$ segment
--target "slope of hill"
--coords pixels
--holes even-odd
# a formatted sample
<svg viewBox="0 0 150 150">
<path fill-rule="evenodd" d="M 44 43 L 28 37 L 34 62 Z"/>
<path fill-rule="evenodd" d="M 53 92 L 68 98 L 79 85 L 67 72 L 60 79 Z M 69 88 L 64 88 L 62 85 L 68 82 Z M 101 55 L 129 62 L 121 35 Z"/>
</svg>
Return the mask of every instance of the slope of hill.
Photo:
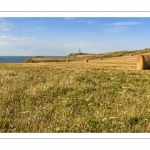
<svg viewBox="0 0 150 150">
<path fill-rule="evenodd" d="M 90 59 L 105 58 L 118 57 L 123 56 L 136 55 L 146 53 L 150 53 L 150 48 L 144 48 L 146 49 L 138 50 L 129 50 L 131 51 L 126 50 L 111 52 L 103 53 L 99 54 L 83 53 L 73 53 L 69 54 L 66 58 L 50 58 L 40 57 L 40 58 L 38 57 L 30 58 L 26 60 L 25 59 L 25 63 L 31 63 L 46 62 L 63 62 L 67 60 L 72 61 L 83 61 L 85 59 Z"/>
</svg>

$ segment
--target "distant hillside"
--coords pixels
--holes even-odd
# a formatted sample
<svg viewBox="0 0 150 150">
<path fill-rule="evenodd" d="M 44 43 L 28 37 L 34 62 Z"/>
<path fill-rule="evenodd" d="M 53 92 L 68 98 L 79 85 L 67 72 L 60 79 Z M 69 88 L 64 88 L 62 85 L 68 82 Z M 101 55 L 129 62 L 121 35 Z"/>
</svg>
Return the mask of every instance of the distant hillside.
<svg viewBox="0 0 150 150">
<path fill-rule="evenodd" d="M 146 53 L 150 53 L 150 48 L 144 48 L 146 49 L 138 50 L 132 50 L 128 51 L 130 50 L 125 50 L 113 52 L 102 53 L 100 54 L 95 54 L 81 53 L 72 53 L 67 56 L 67 57 L 71 58 L 69 57 L 80 57 L 80 58 L 82 57 L 91 59 L 100 58 L 109 58 L 113 57 L 126 56 L 131 55 L 129 54 L 136 55 Z"/>
<path fill-rule="evenodd" d="M 132 51 L 125 50 L 113 52 L 110 52 L 98 54 L 84 53 L 73 53 L 69 54 L 66 58 L 47 58 L 43 56 L 39 56 L 31 58 L 28 58 L 26 61 L 25 59 L 25 63 L 31 63 L 46 62 L 65 62 L 66 60 L 73 61 L 83 61 L 85 59 L 90 59 L 105 58 L 117 57 L 124 56 L 129 56 L 130 54 L 135 55 L 146 53 L 150 53 L 150 48 L 144 48 L 146 49 L 138 50 L 130 50 Z"/>
</svg>

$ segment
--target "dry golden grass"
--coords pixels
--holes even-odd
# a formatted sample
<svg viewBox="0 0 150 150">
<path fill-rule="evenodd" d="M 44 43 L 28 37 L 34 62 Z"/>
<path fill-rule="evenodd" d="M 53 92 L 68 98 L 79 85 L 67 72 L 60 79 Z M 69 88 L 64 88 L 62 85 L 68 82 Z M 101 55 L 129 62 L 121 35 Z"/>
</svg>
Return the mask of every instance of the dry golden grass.
<svg viewBox="0 0 150 150">
<path fill-rule="evenodd" d="M 89 57 L 94 55 L 77 55 L 76 57 L 82 58 L 83 57 Z"/>
<path fill-rule="evenodd" d="M 91 58 L 90 63 L 96 63 L 95 65 L 101 66 L 100 67 L 100 68 L 104 66 L 106 66 L 111 67 L 116 66 L 115 68 L 118 70 L 136 70 L 136 65 L 137 55 L 131 57 L 129 56 L 117 57 L 109 58 L 102 59 L 104 60 L 102 61 L 99 59 L 94 59 L 92 60 Z"/>
<path fill-rule="evenodd" d="M 28 133 L 43 132 L 49 133 L 56 132 L 85 132 L 83 133 L 92 132 L 100 133 L 117 132 L 121 133 L 130 132 L 150 132 L 150 119 L 149 115 L 150 109 L 150 92 L 149 88 L 150 80 L 150 70 L 137 70 L 136 66 L 137 54 L 131 57 L 129 56 L 110 58 L 105 58 L 102 62 L 99 58 L 95 59 L 91 59 L 88 64 L 83 61 L 71 61 L 70 63 L 62 62 L 27 63 L 17 64 L 0 64 L 0 113 L 0 132 L 30 132 Z"/>
</svg>

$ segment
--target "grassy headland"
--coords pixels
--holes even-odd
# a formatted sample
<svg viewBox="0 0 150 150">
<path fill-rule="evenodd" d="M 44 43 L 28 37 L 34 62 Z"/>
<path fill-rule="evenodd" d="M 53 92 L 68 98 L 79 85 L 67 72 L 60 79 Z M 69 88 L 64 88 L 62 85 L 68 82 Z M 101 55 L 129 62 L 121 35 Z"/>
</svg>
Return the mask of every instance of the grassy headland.
<svg viewBox="0 0 150 150">
<path fill-rule="evenodd" d="M 91 60 L 101 58 L 109 58 L 116 57 L 125 56 L 129 56 L 131 53 L 132 57 L 134 55 L 146 53 L 150 53 L 150 49 L 148 48 L 140 50 L 134 50 L 130 51 L 126 50 L 113 52 L 110 52 L 98 54 L 80 53 L 73 53 L 69 54 L 66 58 L 56 58 L 40 57 L 36 57 L 30 58 L 25 61 L 25 63 L 31 63 L 46 62 L 65 62 L 66 60 L 73 61 L 83 61 L 85 59 L 89 59 Z"/>
</svg>

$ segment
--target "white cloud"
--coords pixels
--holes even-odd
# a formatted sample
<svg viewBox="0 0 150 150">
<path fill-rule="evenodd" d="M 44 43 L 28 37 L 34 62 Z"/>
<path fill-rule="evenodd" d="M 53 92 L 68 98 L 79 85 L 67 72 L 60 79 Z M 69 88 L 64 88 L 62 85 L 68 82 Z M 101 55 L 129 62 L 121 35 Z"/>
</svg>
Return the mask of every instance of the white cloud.
<svg viewBox="0 0 150 150">
<path fill-rule="evenodd" d="M 43 30 L 43 27 L 38 27 L 32 28 L 22 27 L 17 28 L 23 32 L 32 32 L 36 31 Z"/>
<path fill-rule="evenodd" d="M 14 24 L 8 21 L 1 18 L 0 21 L 0 30 L 4 31 L 8 31 L 12 29 L 14 25 Z"/>
<path fill-rule="evenodd" d="M 106 33 L 107 32 L 116 31 L 116 32 L 121 31 L 130 27 L 131 26 L 141 24 L 141 22 L 129 21 L 131 22 L 116 22 L 108 24 L 104 24 L 103 26 L 108 28 L 105 28 Z"/>
<path fill-rule="evenodd" d="M 8 46 L 10 44 L 8 42 L 4 41 L 0 41 L 0 46 Z"/>
<path fill-rule="evenodd" d="M 126 29 L 129 28 L 125 26 L 123 27 L 119 26 L 121 27 L 114 27 L 106 28 L 105 31 L 108 32 L 118 32 Z"/>
<path fill-rule="evenodd" d="M 8 37 L 6 36 L 0 36 L 0 39 L 6 39 Z"/>
<path fill-rule="evenodd" d="M 131 21 L 129 22 L 118 22 L 107 24 L 103 25 L 106 26 L 128 26 L 140 24 L 142 23 L 138 22 Z"/>
<path fill-rule="evenodd" d="M 0 40 L 3 41 L 14 41 L 27 40 L 32 40 L 37 38 L 33 36 L 29 37 L 25 36 L 19 38 L 10 36 L 0 36 Z"/>
<path fill-rule="evenodd" d="M 22 46 L 24 50 L 26 46 L 27 47 L 32 47 L 34 44 L 34 46 L 38 43 L 36 37 L 32 36 L 34 37 L 30 36 L 32 37 L 27 37 L 23 36 L 25 37 L 21 37 L 5 36 L 0 36 L 0 43 L 1 49 L 18 49 L 20 46 L 22 49 Z"/>
<path fill-rule="evenodd" d="M 21 37 L 7 36 L 2 35 L 1 37 L 0 35 L 0 54 L 3 55 L 15 55 L 19 56 L 24 55 L 58 55 L 58 54 L 63 52 L 63 49 L 61 52 L 61 50 L 63 46 L 61 43 L 57 43 L 57 42 L 40 40 L 37 38 L 33 36 L 25 36 Z"/>
<path fill-rule="evenodd" d="M 36 39 L 36 37 L 32 36 L 34 37 L 27 37 L 25 36 L 19 39 Z"/>
<path fill-rule="evenodd" d="M 0 36 L 0 40 L 3 41 L 9 41 L 12 40 L 10 41 L 15 40 L 19 40 L 21 38 L 17 38 L 10 36 Z"/>
<path fill-rule="evenodd" d="M 93 24 L 98 23 L 93 21 L 88 21 L 87 24 Z"/>
</svg>

